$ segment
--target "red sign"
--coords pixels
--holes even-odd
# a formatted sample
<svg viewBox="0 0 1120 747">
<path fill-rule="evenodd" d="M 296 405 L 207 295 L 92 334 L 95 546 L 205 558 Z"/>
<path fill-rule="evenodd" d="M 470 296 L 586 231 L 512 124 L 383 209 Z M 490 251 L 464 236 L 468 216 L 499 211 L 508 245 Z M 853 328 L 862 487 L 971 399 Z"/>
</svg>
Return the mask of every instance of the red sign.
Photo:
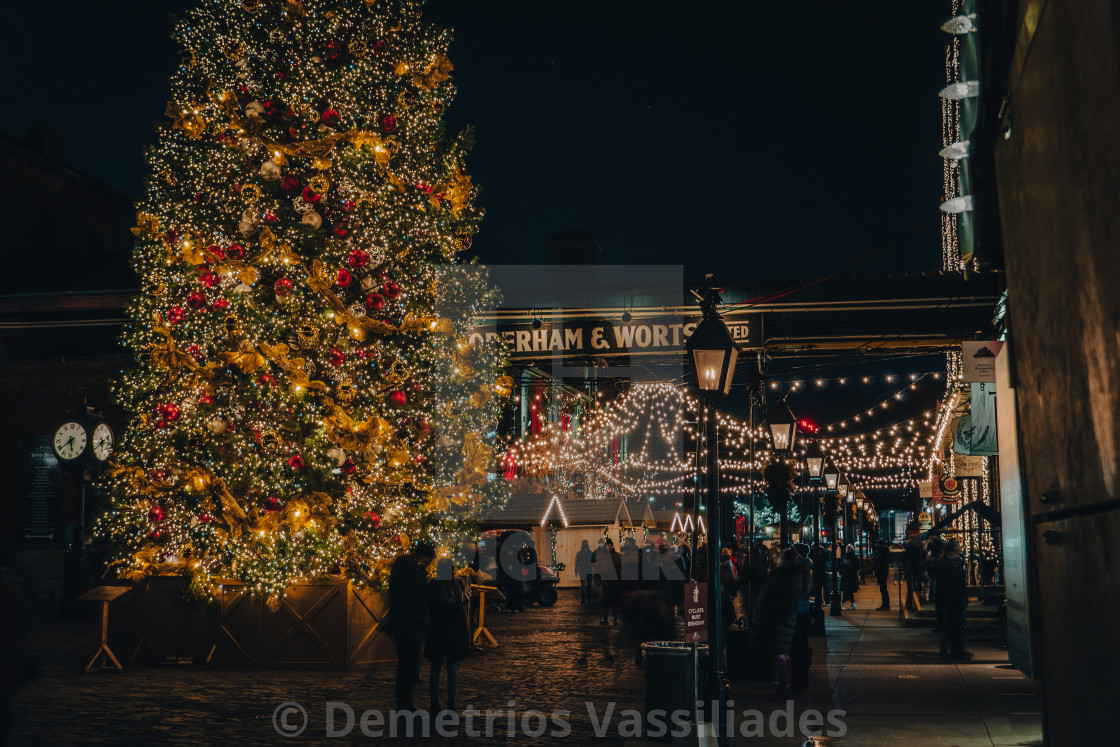
<svg viewBox="0 0 1120 747">
<path fill-rule="evenodd" d="M 707 583 L 691 583 L 685 585 L 684 613 L 685 633 L 685 641 L 690 643 L 699 642 L 706 642 L 708 638 L 707 613 Z"/>
</svg>

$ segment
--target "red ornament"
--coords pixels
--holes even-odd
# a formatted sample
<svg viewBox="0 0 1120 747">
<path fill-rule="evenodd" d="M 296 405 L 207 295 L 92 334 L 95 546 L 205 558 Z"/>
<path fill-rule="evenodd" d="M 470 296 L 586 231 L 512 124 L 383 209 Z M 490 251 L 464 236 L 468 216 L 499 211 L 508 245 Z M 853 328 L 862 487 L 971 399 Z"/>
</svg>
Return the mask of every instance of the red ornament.
<svg viewBox="0 0 1120 747">
<path fill-rule="evenodd" d="M 198 520 L 200 524 L 207 524 L 212 521 L 212 517 L 209 514 L 206 513 L 199 515 Z"/>
<path fill-rule="evenodd" d="M 332 366 L 341 366 L 345 361 L 345 353 L 341 350 L 335 347 L 332 347 L 329 352 L 329 359 Z"/>
<path fill-rule="evenodd" d="M 378 528 L 381 520 L 380 515 L 376 512 L 371 510 L 366 512 L 362 515 L 369 521 L 374 529 Z"/>
<path fill-rule="evenodd" d="M 243 259 L 245 252 L 244 248 L 241 244 L 234 243 L 225 249 L 226 256 L 232 259 L 237 260 Z"/>
<path fill-rule="evenodd" d="M 349 230 L 345 222 L 340 222 L 335 224 L 332 230 L 335 235 L 340 237 L 344 237 L 348 234 Z"/>
<path fill-rule="evenodd" d="M 386 133 L 392 132 L 396 129 L 397 125 L 394 115 L 389 114 L 382 114 L 379 119 L 379 124 L 382 131 Z"/>
<path fill-rule="evenodd" d="M 352 460 L 347 458 L 340 468 L 341 472 L 348 475 L 353 473 L 356 469 L 356 464 Z"/>
<path fill-rule="evenodd" d="M 367 309 L 371 311 L 380 311 L 384 306 L 385 301 L 383 296 L 378 293 L 371 293 L 366 298 L 364 303 Z"/>
<path fill-rule="evenodd" d="M 419 464 L 425 460 L 425 456 L 422 454 L 415 454 L 412 459 L 414 463 Z"/>
<path fill-rule="evenodd" d="M 264 220 L 269 223 L 276 224 L 279 220 L 278 215 L 273 211 L 266 211 L 264 216 Z"/>
<path fill-rule="evenodd" d="M 224 309 L 229 306 L 229 302 L 225 299 L 219 298 L 213 303 L 213 308 L 218 309 Z"/>
<path fill-rule="evenodd" d="M 202 356 L 201 348 L 196 344 L 193 343 L 187 347 L 187 353 L 193 357 L 196 361 Z"/>
<path fill-rule="evenodd" d="M 225 255 L 225 249 L 219 245 L 214 244 L 207 247 L 207 256 L 206 258 L 208 262 L 215 262 L 215 256 L 217 260 L 223 259 Z"/>
<path fill-rule="evenodd" d="M 370 255 L 362 249 L 354 249 L 349 253 L 347 262 L 350 267 L 357 269 L 365 266 L 370 260 Z"/>
<path fill-rule="evenodd" d="M 282 505 L 278 497 L 274 496 L 269 496 L 265 501 L 265 505 L 264 507 L 266 511 L 279 511 Z"/>
<path fill-rule="evenodd" d="M 401 287 L 393 281 L 383 276 L 383 282 L 381 286 L 381 291 L 389 299 L 394 300 L 400 296 L 402 292 Z"/>
<path fill-rule="evenodd" d="M 339 42 L 334 40 L 330 40 L 325 45 L 325 57 L 330 61 L 336 61 L 340 59 L 342 55 L 341 48 Z"/>
<path fill-rule="evenodd" d="M 352 281 L 352 276 L 349 271 L 343 268 L 340 268 L 337 275 L 336 281 L 336 285 L 342 288 L 348 287 Z"/>
<path fill-rule="evenodd" d="M 321 194 L 313 192 L 309 186 L 303 188 L 301 195 L 304 201 L 313 204 L 318 203 L 321 199 Z"/>
<path fill-rule="evenodd" d="M 301 185 L 300 180 L 293 175 L 290 174 L 283 177 L 280 182 L 281 189 L 286 192 L 294 192 L 300 189 Z"/>
<path fill-rule="evenodd" d="M 180 417 L 181 413 L 179 406 L 174 403 L 164 403 L 157 407 L 156 412 L 160 417 L 169 422 L 174 422 Z"/>
<path fill-rule="evenodd" d="M 174 244 L 178 243 L 179 237 L 179 233 L 176 228 L 172 227 L 167 230 L 165 234 L 166 238 L 168 242 Z"/>
<path fill-rule="evenodd" d="M 199 277 L 199 282 L 205 287 L 212 288 L 218 286 L 220 283 L 220 279 L 218 275 L 208 268 L 206 268 L 201 273 Z"/>
<path fill-rule="evenodd" d="M 199 291 L 194 291 L 187 296 L 186 302 L 189 307 L 194 310 L 200 310 L 206 308 L 206 299 L 204 294 Z"/>
<path fill-rule="evenodd" d="M 258 378 L 259 383 L 265 386 L 271 385 L 275 380 L 271 374 L 267 373 L 262 373 Z"/>
<path fill-rule="evenodd" d="M 176 305 L 169 308 L 167 314 L 168 321 L 172 324 L 178 324 L 184 321 L 187 317 L 188 311 L 180 306 Z"/>
<path fill-rule="evenodd" d="M 291 296 L 294 289 L 294 286 L 291 280 L 287 278 L 281 278 L 274 283 L 274 292 L 279 299 L 285 299 Z"/>
<path fill-rule="evenodd" d="M 396 390 L 389 394 L 389 401 L 392 406 L 397 407 L 403 407 L 407 402 L 407 396 L 402 390 Z"/>
<path fill-rule="evenodd" d="M 149 533 L 149 538 L 153 541 L 157 542 L 161 542 L 165 537 L 165 532 L 161 529 L 156 529 Z"/>
<path fill-rule="evenodd" d="M 352 199 L 347 199 L 341 203 L 342 209 L 346 212 L 350 212 L 357 205 Z"/>
<path fill-rule="evenodd" d="M 299 136 L 299 131 L 294 127 L 290 127 L 288 133 L 291 140 L 297 140 Z"/>
<path fill-rule="evenodd" d="M 213 405 L 215 401 L 213 396 L 208 394 L 204 394 L 206 395 L 201 395 L 198 399 L 199 406 L 209 407 Z"/>
<path fill-rule="evenodd" d="M 303 469 L 306 465 L 303 459 L 300 455 L 296 454 L 289 458 L 288 463 L 289 467 L 295 470 Z"/>
<path fill-rule="evenodd" d="M 334 127 L 338 124 L 339 118 L 339 112 L 333 108 L 328 108 L 321 113 L 320 118 L 320 122 L 324 125 L 330 127 Z"/>
<path fill-rule="evenodd" d="M 151 522 L 156 523 L 162 522 L 166 517 L 165 511 L 162 506 L 154 505 L 149 508 L 148 514 L 148 518 Z"/>
</svg>

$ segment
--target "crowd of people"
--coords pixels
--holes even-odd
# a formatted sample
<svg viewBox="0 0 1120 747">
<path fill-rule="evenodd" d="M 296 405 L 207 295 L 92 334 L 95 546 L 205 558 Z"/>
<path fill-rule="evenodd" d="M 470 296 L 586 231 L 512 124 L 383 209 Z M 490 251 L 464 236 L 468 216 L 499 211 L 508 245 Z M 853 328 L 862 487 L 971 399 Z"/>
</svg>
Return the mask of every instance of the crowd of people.
<svg viewBox="0 0 1120 747">
<path fill-rule="evenodd" d="M 791 691 L 807 687 L 812 654 L 809 638 L 812 614 L 819 613 L 834 593 L 832 565 L 836 561 L 841 607 L 856 610 L 855 594 L 863 580 L 863 563 L 853 544 L 846 545 L 837 562 L 830 545 L 797 543 L 783 549 L 775 543 L 758 542 L 752 545 L 721 548 L 719 562 L 724 630 L 736 625 L 749 632 L 750 650 L 766 652 L 777 684 L 774 698 L 786 698 Z M 398 709 L 413 710 L 413 684 L 418 681 L 422 654 L 432 662 L 429 684 L 431 709 L 439 711 L 441 674 L 447 672 L 446 704 L 455 707 L 458 664 L 470 650 L 468 608 L 472 568 L 455 570 L 449 558 L 440 559 L 433 579 L 427 571 L 436 554 L 430 545 L 420 543 L 393 563 L 389 583 L 390 611 L 387 626 L 397 648 L 396 698 Z M 694 550 L 688 542 L 671 543 L 623 539 L 618 550 L 610 537 L 601 537 L 594 550 L 585 539 L 574 558 L 574 571 L 580 583 L 580 605 L 597 605 L 601 625 L 626 623 L 636 642 L 673 639 L 675 614 L 683 614 L 685 582 L 708 579 L 708 549 L 702 541 Z M 934 538 L 924 543 L 914 539 L 905 544 L 901 558 L 909 595 L 922 604 L 932 600 L 936 610 L 936 631 L 942 633 L 940 655 L 957 660 L 972 658 L 963 643 L 969 590 L 959 542 Z M 888 583 L 893 562 L 889 544 L 879 542 L 872 563 L 882 599 L 877 611 L 892 610 Z M 514 593 L 509 602 L 511 611 L 523 608 Z"/>
</svg>

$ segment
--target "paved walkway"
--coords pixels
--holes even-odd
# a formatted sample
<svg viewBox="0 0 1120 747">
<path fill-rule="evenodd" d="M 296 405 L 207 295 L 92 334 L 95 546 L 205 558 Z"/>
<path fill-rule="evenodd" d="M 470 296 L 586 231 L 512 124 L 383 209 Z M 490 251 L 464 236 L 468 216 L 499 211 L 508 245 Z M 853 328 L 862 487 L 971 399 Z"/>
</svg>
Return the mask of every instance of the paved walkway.
<svg viewBox="0 0 1120 747">
<path fill-rule="evenodd" d="M 84 675 L 78 671 L 93 649 L 94 621 L 41 623 L 31 647 L 40 663 L 40 678 L 21 695 L 16 720 L 13 744 L 316 744 L 364 741 L 358 721 L 346 738 L 326 739 L 326 702 L 346 701 L 359 716 L 367 709 L 390 710 L 392 668 L 369 672 L 316 672 L 217 670 L 186 665 L 140 668 Z M 828 637 L 814 638 L 815 658 L 810 691 L 796 694 L 792 713 L 797 719 L 808 709 L 844 711 L 845 735 L 831 742 L 838 747 L 878 745 L 1041 745 L 1038 686 L 1007 667 L 1005 654 L 989 641 L 968 642 L 978 658 L 968 663 L 946 663 L 937 656 L 937 637 L 925 630 L 902 628 L 896 613 L 872 612 L 877 589 L 867 585 L 857 596 L 858 611 L 827 619 Z M 605 744 L 644 744 L 617 728 L 625 709 L 643 709 L 645 678 L 635 663 L 633 643 L 620 626 L 598 626 L 597 610 L 579 605 L 576 593 L 565 591 L 556 607 L 488 616 L 501 647 L 467 657 L 460 670 L 460 709 L 470 704 L 480 711 L 506 709 L 511 699 L 520 717 L 528 709 L 570 710 L 568 744 L 595 742 L 597 729 L 584 704 L 594 702 L 599 718 L 610 702 L 616 703 Z M 736 711 L 758 708 L 766 722 L 767 738 L 737 738 L 736 744 L 803 745 L 804 735 L 774 736 L 785 727 L 785 717 L 773 715 L 785 705 L 765 702 L 769 684 L 732 684 Z M 310 721 L 298 739 L 280 738 L 272 722 L 278 704 L 292 700 L 307 709 Z M 490 741 L 516 745 L 540 742 L 521 734 L 506 736 L 507 718 L 498 717 Z M 416 740 L 425 743 L 477 744 L 461 722 L 457 740 Z M 473 722 L 484 733 L 484 714 Z"/>
</svg>

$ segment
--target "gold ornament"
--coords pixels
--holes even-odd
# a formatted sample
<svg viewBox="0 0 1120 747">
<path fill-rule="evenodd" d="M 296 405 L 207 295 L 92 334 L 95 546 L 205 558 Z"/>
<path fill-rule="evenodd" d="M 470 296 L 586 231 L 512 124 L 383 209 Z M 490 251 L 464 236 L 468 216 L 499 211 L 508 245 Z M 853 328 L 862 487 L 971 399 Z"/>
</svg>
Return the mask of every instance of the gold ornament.
<svg viewBox="0 0 1120 747">
<path fill-rule="evenodd" d="M 313 177 L 308 180 L 308 186 L 312 191 L 321 195 L 325 195 L 330 187 L 330 181 L 325 175 L 320 174 Z"/>
<path fill-rule="evenodd" d="M 297 337 L 302 347 L 312 347 L 318 344 L 319 336 L 319 328 L 311 324 L 306 323 L 300 325 L 297 329 Z"/>
<path fill-rule="evenodd" d="M 228 314 L 223 320 L 223 326 L 228 334 L 233 335 L 237 333 L 240 328 L 240 320 L 235 314 Z"/>
<path fill-rule="evenodd" d="M 348 381 L 340 381 L 335 388 L 335 396 L 341 403 L 348 403 L 353 400 L 356 395 L 356 388 L 352 382 Z"/>
<path fill-rule="evenodd" d="M 357 58 L 361 58 L 365 56 L 367 49 L 365 43 L 360 38 L 356 38 L 349 41 L 348 48 L 350 54 Z"/>
<path fill-rule="evenodd" d="M 497 378 L 493 388 L 496 395 L 503 397 L 509 396 L 512 391 L 515 384 L 514 379 L 506 374 Z"/>
<path fill-rule="evenodd" d="M 172 129 L 183 130 L 191 139 L 197 139 L 205 132 L 206 122 L 199 112 L 198 105 L 183 107 L 178 106 L 172 102 L 168 102 L 164 114 L 173 120 Z"/>
<path fill-rule="evenodd" d="M 267 431 L 261 434 L 260 441 L 262 448 L 275 452 L 280 448 L 282 442 L 279 434 L 275 431 Z"/>
<path fill-rule="evenodd" d="M 262 192 L 261 188 L 254 184 L 243 184 L 240 190 L 241 196 L 244 202 L 249 205 L 255 204 L 261 198 Z"/>
</svg>

